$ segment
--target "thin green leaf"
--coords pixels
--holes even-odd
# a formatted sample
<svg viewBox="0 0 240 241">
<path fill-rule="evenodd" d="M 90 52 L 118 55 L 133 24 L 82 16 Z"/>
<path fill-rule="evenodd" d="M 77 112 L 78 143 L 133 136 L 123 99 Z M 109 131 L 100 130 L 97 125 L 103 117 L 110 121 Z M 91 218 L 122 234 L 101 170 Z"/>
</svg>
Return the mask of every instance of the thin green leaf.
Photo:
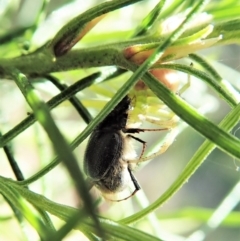
<svg viewBox="0 0 240 241">
<path fill-rule="evenodd" d="M 14 216 L 10 216 L 9 219 L 11 219 L 15 217 L 19 223 L 20 226 L 23 234 L 25 238 L 26 241 L 30 241 L 30 236 L 29 232 L 25 229 L 26 225 L 26 221 L 27 221 L 24 217 L 22 213 L 20 212 L 18 208 L 13 205 L 13 203 L 8 200 L 6 196 L 3 196 L 6 201 L 11 208 L 14 214 Z M 5 221 L 4 219 L 0 218 L 1 221 Z"/>
<path fill-rule="evenodd" d="M 65 221 L 69 221 L 69 217 L 70 218 L 79 213 L 79 210 L 69 207 L 65 205 L 58 204 L 38 194 L 32 192 L 19 185 L 13 181 L 0 177 L 0 183 L 5 183 L 5 185 L 10 186 L 15 189 L 15 191 L 25 198 L 31 203 L 36 206 L 52 214 Z M 100 223 L 101 221 L 101 226 L 106 234 L 121 239 L 129 241 L 135 240 L 138 241 L 146 240 L 147 241 L 161 241 L 159 239 L 143 232 L 139 230 L 105 219 L 99 217 Z M 81 228 L 87 231 L 97 234 L 95 229 L 95 225 L 90 219 L 86 218 L 83 212 L 82 213 L 81 219 L 77 220 L 80 222 L 77 228 L 81 230 Z M 1 185 L 0 188 L 1 191 Z"/>
<path fill-rule="evenodd" d="M 41 8 L 39 10 L 38 14 L 37 14 L 34 26 L 32 29 L 33 33 L 36 30 L 41 23 L 46 17 L 47 11 L 46 12 L 48 4 L 50 0 L 43 0 L 42 3 Z"/>
<path fill-rule="evenodd" d="M 163 8 L 165 4 L 166 0 L 160 0 L 148 15 L 143 19 L 141 23 L 136 29 L 133 35 L 133 37 L 138 36 L 144 35 L 152 26 L 157 19 Z"/>
<path fill-rule="evenodd" d="M 16 70 L 12 70 L 12 74 L 16 82 L 22 93 L 33 110 L 34 114 L 38 120 L 45 130 L 53 144 L 55 150 L 64 163 L 75 182 L 78 192 L 85 204 L 85 209 L 94 220 L 100 233 L 101 228 L 100 228 L 98 220 L 94 212 L 94 207 L 90 196 L 87 188 L 84 181 L 83 175 L 78 166 L 77 162 L 70 149 L 60 132 L 52 118 L 50 112 L 45 103 L 41 101 L 31 84 L 25 76 Z"/>
<path fill-rule="evenodd" d="M 237 183 L 232 189 L 226 197 L 225 197 L 214 211 L 205 224 L 197 231 L 191 234 L 187 239 L 188 241 L 192 241 L 196 234 L 199 230 L 202 234 L 202 240 L 208 235 L 216 229 L 231 212 L 237 205 L 239 203 L 240 197 L 240 182 L 237 182 Z"/>
<path fill-rule="evenodd" d="M 105 71 L 94 73 L 78 81 L 54 97 L 46 103 L 48 106 L 50 110 L 54 108 L 60 104 L 64 101 L 70 98 L 75 94 L 80 91 L 90 86 L 91 84 L 100 82 L 105 81 L 114 77 L 117 75 L 124 73 L 124 71 L 122 70 L 118 70 L 114 69 L 113 71 Z M 2 136 L 0 136 L 0 147 L 2 147 L 11 140 L 26 129 L 33 124 L 36 120 L 35 116 L 31 113 L 28 117 L 13 128 L 8 132 Z"/>
<path fill-rule="evenodd" d="M 73 96 L 68 99 L 78 113 L 83 119 L 86 123 L 89 123 L 92 119 L 92 117 L 90 113 L 87 109 L 81 102 L 77 97 Z M 60 84 L 60 82 L 57 78 L 51 75 L 49 75 L 45 76 L 45 78 L 52 82 L 58 89 L 62 92 L 68 88 L 69 87 L 65 84 L 62 84 L 63 81 L 62 80 Z"/>
<path fill-rule="evenodd" d="M 78 81 L 54 97 L 46 103 L 51 111 L 51 109 L 52 109 L 64 101 L 70 98 L 75 94 L 85 88 L 89 86 L 93 83 L 101 76 L 101 72 L 98 72 L 84 78 Z M 24 120 L 1 137 L 0 138 L 1 142 L 0 143 L 0 147 L 2 147 L 11 140 L 26 129 L 33 124 L 36 120 L 35 115 L 31 114 Z"/>
<path fill-rule="evenodd" d="M 240 19 L 238 18 L 227 21 L 220 22 L 216 22 L 213 32 L 207 37 L 209 38 L 213 38 L 217 37 L 221 34 L 223 34 L 223 38 L 218 41 L 217 44 L 221 44 L 240 43 Z"/>
<path fill-rule="evenodd" d="M 219 95 L 232 107 L 236 106 L 240 99 L 239 100 L 240 97 L 238 96 L 233 95 L 232 92 L 225 88 L 225 86 L 223 86 L 222 82 L 219 81 L 219 79 L 214 79 L 206 73 L 200 70 L 194 68 L 190 66 L 179 64 L 162 64 L 164 65 L 159 65 L 156 67 L 166 69 L 172 69 L 180 71 L 194 76 L 204 81 L 215 90 L 218 95 Z"/>
<path fill-rule="evenodd" d="M 211 13 L 213 16 L 215 20 L 223 20 L 237 18 L 239 17 L 240 7 L 240 6 L 233 6 L 231 7 L 226 8 L 228 9 L 224 8 L 219 10 L 215 10 L 211 11 Z"/>
<path fill-rule="evenodd" d="M 192 34 L 187 36 L 188 37 L 183 37 L 174 42 L 172 46 L 183 46 L 190 45 L 190 44 L 203 39 L 207 38 L 208 35 L 212 32 L 214 28 L 213 25 L 210 24 L 208 25 L 202 29 Z"/>
<path fill-rule="evenodd" d="M 193 108 L 178 96 L 174 94 L 166 87 L 161 83 L 155 80 L 151 75 L 147 73 L 143 78 L 145 82 L 152 91 L 182 119 L 185 121 L 201 134 L 216 144 L 220 148 L 227 153 L 236 158 L 240 158 L 240 142 L 235 136 L 231 135 L 215 125 L 203 116 L 201 115 Z"/>
<path fill-rule="evenodd" d="M 27 203 L 22 198 L 15 189 L 8 185 L 7 184 L 4 180 L 0 180 L 0 191 L 3 196 L 7 198 L 10 203 L 17 209 L 20 211 L 20 212 L 36 230 L 38 233 L 40 237 L 45 238 L 45 237 L 50 230 L 45 226 L 36 212 L 33 208 L 32 206 L 31 206 Z"/>
<path fill-rule="evenodd" d="M 7 157 L 11 167 L 18 181 L 24 180 L 24 177 L 21 170 L 12 153 L 12 146 L 11 148 L 10 144 L 6 144 L 3 148 L 4 151 Z M 0 136 L 1 138 L 2 134 L 0 131 Z"/>
<path fill-rule="evenodd" d="M 163 195 L 159 198 L 153 203 L 149 206 L 143 210 L 125 219 L 121 220 L 121 223 L 128 224 L 136 221 L 142 218 L 151 212 L 158 208 L 177 192 L 189 179 L 198 168 L 203 162 L 210 153 L 214 150 L 215 146 L 212 142 L 206 140 L 197 151 L 191 159 L 183 171 L 179 176 Z M 232 128 L 238 123 L 240 112 L 240 104 L 230 112 L 221 122 L 219 126 L 221 128 L 227 131 L 231 131 Z"/>
<path fill-rule="evenodd" d="M 71 147 L 74 149 L 88 136 L 98 123 L 100 123 L 120 101 L 129 91 L 132 86 L 137 82 L 148 68 L 157 61 L 167 47 L 180 36 L 187 24 L 191 19 L 196 11 L 200 11 L 200 10 L 207 1 L 206 1 L 200 4 L 200 3 L 190 12 L 188 16 L 178 29 L 174 31 L 170 37 L 160 46 L 156 50 L 153 55 L 149 56 L 151 57 L 141 65 L 138 69 L 134 69 L 134 73 L 128 81 L 123 85 L 112 99 L 106 105 L 101 112 L 97 115 L 77 138 L 72 142 Z M 44 168 L 44 170 L 40 172 L 40 176 L 50 169 L 47 168 L 56 166 L 58 163 L 58 157 L 48 167 Z M 39 174 L 30 181 L 34 181 L 36 177 L 38 178 Z M 128 61 L 125 65 L 129 65 Z"/>
<path fill-rule="evenodd" d="M 102 110 L 90 123 L 84 130 L 81 134 L 81 135 L 77 137 L 73 143 L 73 146 L 77 146 L 90 134 L 94 127 L 108 115 L 115 107 L 120 101 L 129 91 L 130 89 L 144 74 L 162 55 L 167 47 L 173 43 L 180 36 L 184 30 L 184 29 L 188 23 L 197 12 L 198 11 L 200 11 L 207 2 L 208 1 L 201 1 L 203 2 L 197 4 L 195 8 L 191 11 L 185 20 L 180 26 L 179 28 L 175 30 L 163 44 L 158 47 L 155 51 L 140 67 L 136 69 L 135 67 L 134 72 L 134 73 L 130 78 L 118 91 L 111 100 L 105 106 Z M 127 61 L 122 65 L 127 66 L 125 65 L 130 65 L 129 67 L 130 69 L 131 64 Z"/>
<path fill-rule="evenodd" d="M 154 241 L 161 241 L 161 239 L 159 239 L 149 234 L 145 233 L 140 230 L 117 223 L 109 220 L 101 219 L 100 220 L 101 224 L 105 231 L 107 233 L 113 237 L 116 238 L 123 240 L 130 241 Z M 92 229 L 92 225 L 90 223 L 85 226 L 87 226 Z"/>
<path fill-rule="evenodd" d="M 87 23 L 88 23 L 92 20 L 102 15 L 117 9 L 137 2 L 142 0 L 117 0 L 119 1 L 115 1 L 105 2 L 94 7 L 74 18 L 61 29 L 60 30 L 53 39 L 48 46 L 50 49 L 54 48 L 54 51 L 56 56 L 60 56 L 64 54 L 70 50 L 77 42 L 78 40 L 78 36 L 81 32 Z"/>
<path fill-rule="evenodd" d="M 191 219 L 194 221 L 203 222 L 201 223 L 206 223 L 211 216 L 214 211 L 214 209 L 208 209 L 197 207 L 188 207 L 190 208 L 185 208 L 178 211 L 171 212 L 159 215 L 158 218 L 163 221 L 165 219 L 187 219 Z M 234 227 L 238 228 L 240 224 L 240 212 L 238 211 L 234 211 L 230 213 L 229 213 L 227 217 L 225 218 L 221 224 L 221 226 L 231 227 L 236 228 Z"/>
<path fill-rule="evenodd" d="M 169 7 L 160 14 L 161 18 L 163 19 L 172 15 L 173 15 L 174 12 L 179 9 L 179 8 L 184 2 L 181 0 L 174 0 Z"/>
<path fill-rule="evenodd" d="M 67 220 L 65 220 L 66 222 L 56 233 L 52 234 L 51 234 L 47 237 L 46 237 L 45 241 L 59 240 L 63 240 L 63 238 L 67 235 L 68 235 L 71 230 L 75 229 L 75 228 L 79 222 L 80 218 L 80 216 L 78 212 L 77 213 Z M 95 231 L 94 229 L 93 232 Z"/>
</svg>

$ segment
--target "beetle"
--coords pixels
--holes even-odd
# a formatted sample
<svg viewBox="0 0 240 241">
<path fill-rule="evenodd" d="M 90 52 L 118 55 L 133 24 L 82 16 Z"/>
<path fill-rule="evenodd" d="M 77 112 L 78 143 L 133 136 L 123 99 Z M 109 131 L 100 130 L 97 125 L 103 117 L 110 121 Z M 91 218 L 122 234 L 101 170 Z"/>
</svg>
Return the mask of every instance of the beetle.
<svg viewBox="0 0 240 241">
<path fill-rule="evenodd" d="M 128 113 L 131 107 L 131 100 L 129 96 L 125 96 L 109 115 L 94 129 L 89 139 L 84 156 L 84 170 L 93 185 L 99 189 L 105 198 L 109 195 L 119 193 L 125 190 L 131 181 L 133 183 L 134 189 L 129 195 L 121 199 L 108 199 L 112 201 L 122 201 L 127 199 L 134 195 L 141 188 L 132 172 L 138 162 L 143 154 L 146 146 L 146 142 L 132 135 L 149 130 L 149 129 L 132 128 L 127 128 Z M 142 151 L 139 158 L 135 158 L 137 157 L 132 141 L 133 139 L 139 142 L 143 145 Z M 167 128 L 161 129 L 150 129 L 152 131 L 161 130 L 167 130 Z"/>
</svg>

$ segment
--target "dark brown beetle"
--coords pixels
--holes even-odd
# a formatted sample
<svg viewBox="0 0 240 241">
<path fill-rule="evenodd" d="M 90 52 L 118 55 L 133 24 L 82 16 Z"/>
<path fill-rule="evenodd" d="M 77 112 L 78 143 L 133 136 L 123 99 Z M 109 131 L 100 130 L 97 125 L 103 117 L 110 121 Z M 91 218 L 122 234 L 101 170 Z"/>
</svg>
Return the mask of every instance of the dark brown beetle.
<svg viewBox="0 0 240 241">
<path fill-rule="evenodd" d="M 94 186 L 96 186 L 102 193 L 105 198 L 109 194 L 115 194 L 124 191 L 128 186 L 131 181 L 133 183 L 135 190 L 125 197 L 118 200 L 108 199 L 112 201 L 120 201 L 125 200 L 134 195 L 141 188 L 133 174 L 132 171 L 140 158 L 137 158 L 135 150 L 132 144 L 132 139 L 133 139 L 143 144 L 143 149 L 140 157 L 141 157 L 144 151 L 146 143 L 142 140 L 131 135 L 135 133 L 143 132 L 149 129 L 129 128 L 126 127 L 128 117 L 128 113 L 131 103 L 131 99 L 127 96 L 122 99 L 122 100 L 115 108 L 94 130 L 91 135 L 85 152 L 84 161 L 84 169 L 86 174 Z M 164 130 L 162 129 L 151 129 L 152 130 Z"/>
</svg>

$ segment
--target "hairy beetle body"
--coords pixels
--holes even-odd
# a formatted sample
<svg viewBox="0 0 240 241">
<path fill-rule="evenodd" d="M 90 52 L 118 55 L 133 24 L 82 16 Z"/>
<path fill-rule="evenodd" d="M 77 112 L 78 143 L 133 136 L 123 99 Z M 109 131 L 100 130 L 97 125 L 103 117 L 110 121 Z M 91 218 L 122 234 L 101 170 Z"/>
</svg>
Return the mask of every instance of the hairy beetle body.
<svg viewBox="0 0 240 241">
<path fill-rule="evenodd" d="M 106 192 L 117 192 L 122 186 L 124 182 L 125 176 L 126 176 L 124 170 L 128 168 L 128 164 L 123 156 L 124 144 L 125 146 L 123 134 L 122 135 L 121 131 L 115 132 L 111 132 L 103 130 L 95 130 L 92 134 L 90 138 L 89 143 L 86 150 L 85 157 L 85 171 L 87 174 L 93 181 L 100 190 Z"/>
<path fill-rule="evenodd" d="M 98 188 L 107 199 L 114 201 L 120 201 L 125 200 L 134 195 L 140 188 L 140 187 L 132 172 L 137 163 L 142 160 L 142 156 L 146 146 L 146 142 L 130 134 L 132 134 L 147 131 L 154 131 L 167 130 L 167 128 L 157 129 L 126 128 L 131 102 L 130 96 L 125 96 L 119 104 L 115 108 L 94 130 L 91 135 L 85 152 L 84 161 L 84 169 L 92 184 Z M 118 199 L 107 198 L 112 194 L 118 194 L 125 191 L 130 185 L 131 183 L 134 189 L 126 194 L 124 194 L 124 198 Z M 143 145 L 142 151 L 140 157 L 136 158 L 137 156 L 134 148 L 132 142 L 133 139 L 139 142 Z"/>
<path fill-rule="evenodd" d="M 135 188 L 134 193 L 141 188 L 131 172 L 133 168 L 134 164 L 128 163 L 128 160 L 132 160 L 136 158 L 136 153 L 132 145 L 132 136 L 126 133 L 140 132 L 138 130 L 132 129 L 126 129 L 126 125 L 128 117 L 128 112 L 131 101 L 127 95 L 117 106 L 94 130 L 91 135 L 85 152 L 84 161 L 84 170 L 95 186 L 104 194 L 121 192 L 123 190 L 128 186 L 129 182 L 133 181 Z M 127 197 L 123 199 L 129 198 Z"/>
</svg>

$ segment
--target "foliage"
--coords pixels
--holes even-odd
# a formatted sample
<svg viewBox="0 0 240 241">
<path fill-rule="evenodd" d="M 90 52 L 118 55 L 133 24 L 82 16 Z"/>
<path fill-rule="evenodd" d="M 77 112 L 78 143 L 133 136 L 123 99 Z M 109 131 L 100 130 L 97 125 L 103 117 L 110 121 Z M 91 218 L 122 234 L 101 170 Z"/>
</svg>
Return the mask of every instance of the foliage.
<svg viewBox="0 0 240 241">
<path fill-rule="evenodd" d="M 11 123 L 4 125 L 11 128 L 7 131 L 1 130 L 0 142 L 15 175 L 15 180 L 1 172 L 0 189 L 5 205 L 9 205 L 12 211 L 11 217 L 0 215 L 0 221 L 3 223 L 16 217 L 24 233 L 22 240 L 32 240 L 31 233 L 24 228 L 27 221 L 37 233 L 40 240 L 61 240 L 74 229 L 79 230 L 90 240 L 110 240 L 114 239 L 127 240 L 183 240 L 181 236 L 156 232 L 152 235 L 132 226 L 141 220 L 149 220 L 149 225 L 154 229 L 162 219 L 155 216 L 155 210 L 168 200 L 186 183 L 216 147 L 237 160 L 240 158 L 240 140 L 229 132 L 238 124 L 240 110 L 237 84 L 233 86 L 222 78 L 218 71 L 211 66 L 206 58 L 199 56 L 194 52 L 214 47 L 240 43 L 240 20 L 239 15 L 240 1 L 223 1 L 219 3 L 212 1 L 159 1 L 154 7 L 151 1 L 147 5 L 153 9 L 145 16 L 137 16 L 141 20 L 139 24 L 124 32 L 119 30 L 109 33 L 100 27 L 100 33 L 94 32 L 105 18 L 109 21 L 118 15 L 111 15 L 113 11 L 124 11 L 128 8 L 144 7 L 147 1 L 131 0 L 120 0 L 101 3 L 66 21 L 59 31 L 43 43 L 38 33 L 42 25 L 47 34 L 46 24 L 50 3 L 42 1 L 35 19 L 29 26 L 17 26 L 12 29 L 10 20 L 17 8 L 10 2 L 3 7 L 2 22 L 7 24 L 0 37 L 0 52 L 2 57 L 0 61 L 0 85 L 4 90 L 4 85 L 12 86 L 13 80 L 21 92 L 30 108 L 29 115 L 17 125 Z M 152 203 L 133 214 L 116 221 L 114 216 L 105 218 L 97 212 L 97 202 L 89 193 L 84 174 L 73 152 L 89 135 L 93 130 L 117 105 L 125 95 L 133 93 L 138 97 L 143 93 L 135 89 L 140 78 L 151 93 L 150 98 L 154 100 L 149 104 L 151 111 L 158 111 L 160 106 L 168 107 L 169 113 L 180 118 L 178 126 L 169 126 L 175 131 L 173 140 L 185 127 L 186 122 L 206 139 L 194 154 L 186 166 L 167 190 Z M 160 70 L 164 69 L 171 73 L 178 71 L 195 77 L 206 83 L 231 109 L 218 126 L 207 118 L 201 109 L 194 108 L 169 86 L 153 70 Z M 36 123 L 40 124 L 35 131 L 45 133 L 48 137 L 47 145 L 51 153 L 51 146 L 57 156 L 44 166 L 40 166 L 36 172 L 25 180 L 12 144 L 16 145 L 19 135 Z M 239 212 L 230 213 L 239 201 L 239 184 L 238 182 L 214 211 L 192 209 L 188 212 L 168 214 L 168 218 L 179 218 L 187 216 L 194 220 L 205 224 L 196 230 L 202 231 L 201 241 L 221 224 L 234 226 L 239 225 Z M 68 171 L 67 181 L 72 182 L 78 194 L 78 208 L 51 201 L 43 191 L 41 195 L 32 190 L 31 184 L 45 179 L 61 161 Z M 72 138 L 70 133 L 64 135 L 57 119 L 51 111 L 67 99 L 72 104 L 64 107 L 69 110 L 73 106 L 81 118 L 87 125 L 69 145 L 65 138 Z M 238 196 L 225 212 L 224 204 L 237 192 Z M 93 96 L 103 97 L 103 104 L 100 99 L 92 105 L 89 101 Z M 59 89 L 61 93 L 55 94 L 51 86 L 48 92 L 49 81 Z M 39 158 L 47 159 L 41 156 L 42 149 L 36 134 Z M 183 59 L 193 60 L 194 66 L 178 61 Z M 69 86 L 64 83 L 65 78 L 72 79 Z M 138 202 L 143 203 L 144 197 L 137 196 Z M 64 224 L 54 220 L 53 215 L 62 220 Z M 44 95 L 51 95 L 51 99 L 46 101 Z M 8 98 L 12 96 L 10 91 L 5 94 Z M 63 5 L 61 9 L 67 11 L 67 5 Z M 92 119 L 92 115 L 98 112 L 100 107 L 101 111 Z M 135 117 L 142 113 L 142 106 Z M 51 190 L 51 185 L 47 184 L 46 189 Z M 5 109 L 8 103 L 1 106 Z M 21 48 L 16 43 L 21 42 Z M 12 103 L 17 104 L 16 98 Z M 230 212 L 228 219 L 224 220 Z M 55 27 L 50 25 L 50 29 Z"/>
</svg>

